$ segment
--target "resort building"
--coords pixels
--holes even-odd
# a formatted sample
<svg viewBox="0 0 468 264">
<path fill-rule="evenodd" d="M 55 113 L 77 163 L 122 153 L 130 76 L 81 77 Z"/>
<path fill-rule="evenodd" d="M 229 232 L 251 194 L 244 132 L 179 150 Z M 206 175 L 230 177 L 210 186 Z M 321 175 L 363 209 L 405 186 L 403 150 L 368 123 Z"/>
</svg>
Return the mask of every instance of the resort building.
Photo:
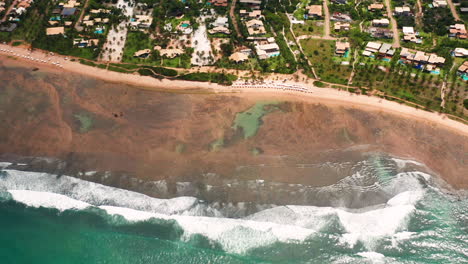
<svg viewBox="0 0 468 264">
<path fill-rule="evenodd" d="M 240 52 L 236 52 L 232 54 L 229 58 L 231 60 L 237 63 L 240 63 L 248 60 L 248 58 L 249 58 L 247 54 Z"/>
<path fill-rule="evenodd" d="M 307 18 L 314 18 L 312 19 L 322 18 L 323 15 L 322 10 L 322 5 L 311 5 L 306 8 L 307 10 Z"/>
<path fill-rule="evenodd" d="M 371 57 L 375 57 L 375 55 L 376 55 L 385 59 L 391 59 L 395 53 L 395 52 L 394 48 L 393 50 L 391 44 L 387 43 L 369 42 L 368 43 L 365 49 L 362 54 L 365 56 Z"/>
<path fill-rule="evenodd" d="M 229 35 L 231 33 L 229 29 L 225 27 L 221 26 L 216 26 L 218 27 L 215 27 L 207 31 L 211 34 L 215 34 L 219 33 Z"/>
<path fill-rule="evenodd" d="M 99 39 L 89 39 L 77 38 L 73 40 L 73 45 L 79 47 L 79 48 L 94 47 L 99 45 Z"/>
<path fill-rule="evenodd" d="M 149 49 L 142 49 L 144 50 L 140 50 L 134 53 L 134 57 L 142 58 L 144 59 L 148 58 L 151 52 L 151 50 Z"/>
<path fill-rule="evenodd" d="M 437 68 L 445 63 L 445 58 L 444 58 L 432 53 L 426 53 L 421 51 L 411 50 L 403 47 L 400 53 L 401 60 L 405 63 L 409 64 L 413 64 L 418 69 L 424 70 L 429 72 L 438 74 L 441 70 Z"/>
<path fill-rule="evenodd" d="M 130 25 L 135 29 L 146 29 L 150 27 L 153 21 L 153 17 L 152 16 L 144 15 L 135 15 L 134 17 L 130 19 Z"/>
<path fill-rule="evenodd" d="M 280 51 L 279 46 L 275 43 L 274 38 L 270 38 L 266 41 L 258 42 L 255 43 L 255 49 L 257 54 L 260 59 L 267 59 L 273 57 L 279 56 L 280 55 Z"/>
<path fill-rule="evenodd" d="M 173 49 L 169 48 L 164 49 L 160 46 L 155 46 L 154 49 L 159 51 L 161 57 L 170 58 L 174 58 L 181 55 L 185 53 L 184 50 L 176 48 Z"/>
</svg>

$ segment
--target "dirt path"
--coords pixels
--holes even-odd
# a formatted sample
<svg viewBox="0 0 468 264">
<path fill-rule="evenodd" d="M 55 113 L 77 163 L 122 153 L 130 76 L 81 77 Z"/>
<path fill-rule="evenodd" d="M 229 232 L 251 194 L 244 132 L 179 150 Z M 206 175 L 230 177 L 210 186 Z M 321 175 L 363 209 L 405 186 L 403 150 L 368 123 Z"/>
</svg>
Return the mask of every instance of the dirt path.
<svg viewBox="0 0 468 264">
<path fill-rule="evenodd" d="M 86 8 L 87 8 L 89 4 L 89 0 L 86 0 L 86 1 L 83 7 L 79 18 L 75 24 L 75 28 L 77 31 L 81 31 L 83 30 L 83 26 L 82 28 L 81 23 L 85 14 L 86 10 Z"/>
<path fill-rule="evenodd" d="M 324 0 L 323 5 L 324 13 L 325 17 L 324 30 L 324 36 L 325 38 L 329 38 L 330 36 L 330 15 L 328 7 L 328 0 Z"/>
<path fill-rule="evenodd" d="M 393 16 L 391 8 L 390 0 L 385 0 L 385 3 L 387 11 L 387 15 L 391 22 L 392 29 L 393 33 L 393 47 L 395 48 L 399 48 L 400 46 L 400 42 L 398 30 L 397 23 Z"/>
<path fill-rule="evenodd" d="M 315 39 L 332 40 L 337 40 L 337 38 L 329 36 L 328 37 L 326 36 L 307 35 L 302 35 L 296 38 L 299 40 L 308 39 Z"/>
<path fill-rule="evenodd" d="M 233 0 L 230 7 L 230 14 L 231 20 L 236 32 L 238 37 L 240 38 L 243 36 L 240 33 L 239 27 L 237 23 L 237 20 L 235 14 L 235 9 L 237 0 Z"/>
<path fill-rule="evenodd" d="M 448 84 L 447 81 L 449 75 L 448 73 L 445 77 L 445 78 L 441 87 L 441 107 L 444 108 L 445 108 L 446 99 L 445 96 L 449 91 L 447 91 Z M 456 65 L 455 61 L 452 65 L 451 69 L 450 69 L 449 73 L 453 71 L 453 70 Z"/>
<path fill-rule="evenodd" d="M 452 14 L 456 21 L 461 21 L 460 17 L 457 12 L 452 0 L 447 0 L 447 2 L 451 10 Z"/>
<path fill-rule="evenodd" d="M 0 22 L 3 22 L 1 23 L 5 22 L 7 18 L 14 6 L 16 6 L 16 5 L 18 1 L 19 0 L 15 0 L 8 8 L 4 16 L 1 20 Z"/>
<path fill-rule="evenodd" d="M 415 16 L 415 20 L 418 27 L 421 28 L 422 28 L 423 24 L 422 23 L 423 11 L 422 7 L 421 0 L 417 0 L 417 6 L 418 10 Z"/>
</svg>

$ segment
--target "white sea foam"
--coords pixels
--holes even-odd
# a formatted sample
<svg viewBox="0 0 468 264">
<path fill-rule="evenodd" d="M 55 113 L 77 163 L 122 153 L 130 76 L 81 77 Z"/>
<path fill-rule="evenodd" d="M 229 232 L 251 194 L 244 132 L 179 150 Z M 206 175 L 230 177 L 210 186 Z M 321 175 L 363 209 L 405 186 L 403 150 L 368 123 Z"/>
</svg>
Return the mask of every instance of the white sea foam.
<svg viewBox="0 0 468 264">
<path fill-rule="evenodd" d="M 90 204 L 70 198 L 66 196 L 58 194 L 46 192 L 41 192 L 22 190 L 8 190 L 12 197 L 15 201 L 20 202 L 28 206 L 37 208 L 41 207 L 50 208 L 55 208 L 62 211 L 73 209 L 81 210 L 91 206 Z"/>
<path fill-rule="evenodd" d="M 6 168 L 7 167 L 11 165 L 12 165 L 12 163 L 6 162 L 0 162 L 0 169 Z"/>
<path fill-rule="evenodd" d="M 413 160 L 402 159 L 394 158 L 391 159 L 397 164 L 398 168 L 402 169 L 406 167 L 408 165 L 406 164 L 411 164 L 419 166 L 425 166 L 421 163 Z"/>
<path fill-rule="evenodd" d="M 373 264 L 376 264 L 385 263 L 385 256 L 382 254 L 375 252 L 361 252 L 356 254 L 364 258 L 371 260 Z"/>
</svg>

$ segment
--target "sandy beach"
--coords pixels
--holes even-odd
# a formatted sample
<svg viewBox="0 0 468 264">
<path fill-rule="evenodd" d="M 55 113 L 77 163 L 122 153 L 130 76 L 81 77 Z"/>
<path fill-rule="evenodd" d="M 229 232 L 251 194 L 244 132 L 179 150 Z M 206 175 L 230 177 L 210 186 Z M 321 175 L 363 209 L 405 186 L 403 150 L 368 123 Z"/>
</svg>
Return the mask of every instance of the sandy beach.
<svg viewBox="0 0 468 264">
<path fill-rule="evenodd" d="M 396 114 L 409 118 L 413 118 L 430 122 L 441 125 L 464 135 L 468 135 L 468 125 L 462 123 L 448 118 L 445 114 L 426 111 L 395 102 L 386 100 L 375 96 L 359 95 L 335 89 L 314 87 L 311 83 L 297 82 L 291 82 L 291 84 L 296 84 L 308 88 L 308 93 L 276 89 L 258 88 L 236 88 L 210 83 L 205 83 L 188 81 L 170 80 L 165 79 L 161 80 L 157 80 L 151 77 L 132 74 L 121 73 L 84 65 L 60 55 L 51 55 L 42 51 L 30 51 L 23 48 L 0 44 L 0 55 L 13 57 L 26 61 L 30 64 L 49 68 L 55 71 L 68 71 L 111 82 L 128 84 L 146 88 L 187 90 L 188 89 L 210 89 L 218 93 L 239 93 L 249 97 L 262 98 L 272 98 L 316 102 L 325 102 L 335 104 L 349 105 Z M 29 56 L 37 60 L 28 59 Z M 46 63 L 41 62 L 41 60 L 46 61 Z"/>
</svg>

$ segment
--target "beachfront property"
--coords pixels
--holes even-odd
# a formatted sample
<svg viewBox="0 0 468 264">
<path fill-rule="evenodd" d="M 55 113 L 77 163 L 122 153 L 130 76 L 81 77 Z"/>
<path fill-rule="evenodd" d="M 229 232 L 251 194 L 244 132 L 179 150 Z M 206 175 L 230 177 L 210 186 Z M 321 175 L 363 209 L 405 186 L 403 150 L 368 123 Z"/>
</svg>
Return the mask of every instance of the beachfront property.
<svg viewBox="0 0 468 264">
<path fill-rule="evenodd" d="M 4 27 L 4 31 L 10 32 L 16 29 L 16 23 L 20 22 L 21 20 L 27 12 L 27 9 L 32 5 L 34 1 L 32 0 L 18 0 L 20 1 L 16 1 L 11 4 L 12 5 L 10 12 L 5 14 L 3 18 L 11 24 L 15 24 L 15 26 L 8 26 Z M 3 3 L 0 8 L 3 8 L 4 12 L 8 12 L 7 8 L 6 10 L 5 2 L 1 2 Z M 2 18 L 1 16 L 0 19 Z"/>
<path fill-rule="evenodd" d="M 419 35 L 419 33 L 415 31 L 414 27 L 404 27 L 402 28 L 403 34 L 403 40 L 407 42 L 411 42 L 413 43 L 420 44 L 422 43 L 422 39 Z"/>
<path fill-rule="evenodd" d="M 335 54 L 339 56 L 344 56 L 346 53 L 350 48 L 350 43 L 348 42 L 336 42 L 335 49 Z"/>
<path fill-rule="evenodd" d="M 141 58 L 145 59 L 149 57 L 151 53 L 151 50 L 149 49 L 145 49 L 137 51 L 134 53 L 134 57 Z"/>
<path fill-rule="evenodd" d="M 449 37 L 451 37 L 461 39 L 466 39 L 468 38 L 468 34 L 466 28 L 464 24 L 453 24 L 455 25 L 450 25 L 449 30 Z"/>
<path fill-rule="evenodd" d="M 163 48 L 160 46 L 155 46 L 154 49 L 155 50 L 159 51 L 160 56 L 166 58 L 170 58 L 168 59 L 174 58 L 181 55 L 185 53 L 186 52 L 182 49 L 178 48 Z"/>
<path fill-rule="evenodd" d="M 267 59 L 272 57 L 276 57 L 280 55 L 280 51 L 279 47 L 275 42 L 274 38 L 269 38 L 265 41 L 256 41 L 255 43 L 255 47 L 256 53 L 260 60 L 261 59 Z"/>
<path fill-rule="evenodd" d="M 456 57 L 463 58 L 468 57 L 468 49 L 462 48 L 455 48 L 453 52 L 452 53 L 453 56 Z"/>
<path fill-rule="evenodd" d="M 65 32 L 65 28 L 63 27 L 48 27 L 50 28 L 46 28 L 46 35 L 48 36 L 59 35 L 63 35 Z"/>
<path fill-rule="evenodd" d="M 75 38 L 73 41 L 73 45 L 78 47 L 79 48 L 96 47 L 99 45 L 99 39 L 89 39 L 79 38 Z"/>
<path fill-rule="evenodd" d="M 248 54 L 241 52 L 234 52 L 229 58 L 229 60 L 231 60 L 235 62 L 236 63 L 241 63 L 247 61 L 248 61 L 249 57 Z"/>
<path fill-rule="evenodd" d="M 306 8 L 307 12 L 304 15 L 305 19 L 321 19 L 323 16 L 322 9 L 322 5 L 311 5 Z"/>
<path fill-rule="evenodd" d="M 465 61 L 457 70 L 457 75 L 461 77 L 464 81 L 468 81 L 468 61 Z"/>
<path fill-rule="evenodd" d="M 401 62 L 405 64 L 409 64 L 414 66 L 415 68 L 436 74 L 440 74 L 440 66 L 444 65 L 446 59 L 444 58 L 432 53 L 426 53 L 422 51 L 413 50 L 405 48 L 402 48 L 400 55 Z"/>
<path fill-rule="evenodd" d="M 375 58 L 378 57 L 383 59 L 384 60 L 390 60 L 393 56 L 395 53 L 395 49 L 392 49 L 392 45 L 388 43 L 370 42 L 368 42 L 366 46 L 364 52 L 363 50 L 362 55 L 369 57 Z"/>
</svg>

